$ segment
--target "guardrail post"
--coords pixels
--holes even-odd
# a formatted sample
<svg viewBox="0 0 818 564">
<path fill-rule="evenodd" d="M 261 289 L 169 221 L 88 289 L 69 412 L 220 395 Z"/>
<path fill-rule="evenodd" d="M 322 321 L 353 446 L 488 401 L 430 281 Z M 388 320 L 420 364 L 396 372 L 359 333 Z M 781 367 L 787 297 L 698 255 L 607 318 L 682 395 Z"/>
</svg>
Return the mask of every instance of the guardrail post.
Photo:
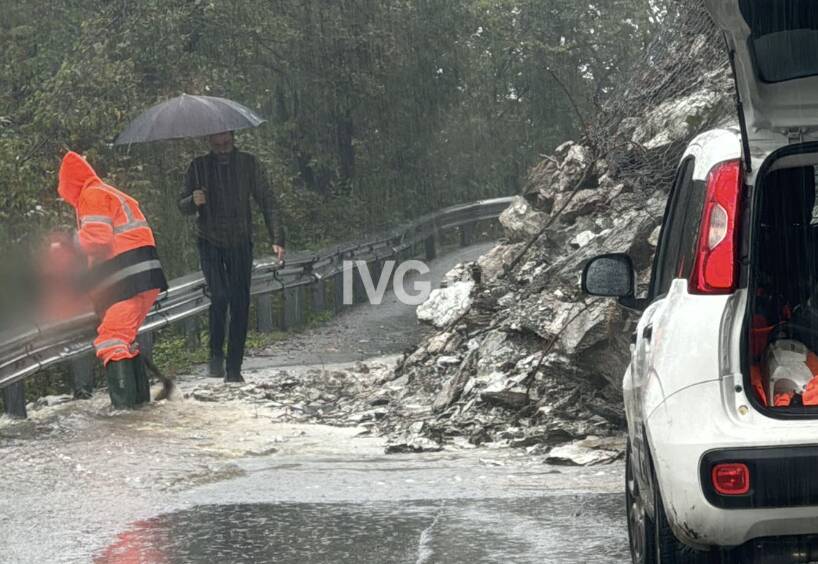
<svg viewBox="0 0 818 564">
<path fill-rule="evenodd" d="M 353 273 L 353 302 L 356 304 L 363 303 L 366 299 L 366 292 L 363 283 L 361 270 L 356 263 Z"/>
<path fill-rule="evenodd" d="M 497 239 L 501 238 L 505 236 L 505 230 L 502 224 L 499 220 L 493 220 L 489 222 L 487 231 L 492 239 Z"/>
<path fill-rule="evenodd" d="M 460 229 L 460 243 L 461 247 L 465 247 L 470 245 L 473 243 L 475 226 L 472 222 L 461 226 Z"/>
<path fill-rule="evenodd" d="M 344 261 L 341 261 L 341 270 L 332 276 L 333 288 L 333 305 L 335 309 L 336 314 L 349 304 L 344 304 L 344 287 L 346 276 L 344 276 Z"/>
<path fill-rule="evenodd" d="M 183 329 L 185 340 L 185 346 L 186 350 L 191 351 L 197 350 L 201 346 L 200 327 L 200 319 L 198 315 L 183 319 Z"/>
<path fill-rule="evenodd" d="M 286 331 L 303 325 L 304 321 L 304 302 L 300 285 L 293 287 L 288 287 L 284 289 L 284 315 L 283 324 Z"/>
<path fill-rule="evenodd" d="M 425 240 L 425 251 L 427 260 L 432 260 L 436 258 L 436 251 L 437 253 L 436 244 L 436 238 L 434 234 L 430 234 Z"/>
<path fill-rule="evenodd" d="M 368 263 L 368 266 L 372 284 L 376 287 L 382 282 L 381 278 L 383 271 L 383 266 L 384 262 L 383 259 L 376 259 Z M 366 293 L 365 288 L 363 290 L 362 302 L 369 302 L 369 297 Z M 387 281 L 387 289 L 391 288 L 391 281 Z"/>
<path fill-rule="evenodd" d="M 23 419 L 27 417 L 25 394 L 25 385 L 22 380 L 9 385 L 3 388 L 4 411 L 10 417 L 19 418 Z"/>
<path fill-rule="evenodd" d="M 321 312 L 326 308 L 325 299 L 325 285 L 323 279 L 318 279 L 310 286 L 311 308 L 311 313 L 316 314 Z"/>
<path fill-rule="evenodd" d="M 343 308 L 345 304 L 343 303 L 344 295 L 344 276 L 343 272 L 339 272 L 333 275 L 333 306 L 336 313 L 340 312 Z"/>
<path fill-rule="evenodd" d="M 70 361 L 72 376 L 72 382 L 73 394 L 75 399 L 88 399 L 92 396 L 95 387 L 94 370 L 96 361 L 96 357 L 92 352 L 85 355 L 75 358 Z"/>
<path fill-rule="evenodd" d="M 268 333 L 272 332 L 275 328 L 275 322 L 273 314 L 273 297 L 271 293 L 259 295 L 256 299 L 256 309 L 257 329 L 259 332 Z"/>
</svg>

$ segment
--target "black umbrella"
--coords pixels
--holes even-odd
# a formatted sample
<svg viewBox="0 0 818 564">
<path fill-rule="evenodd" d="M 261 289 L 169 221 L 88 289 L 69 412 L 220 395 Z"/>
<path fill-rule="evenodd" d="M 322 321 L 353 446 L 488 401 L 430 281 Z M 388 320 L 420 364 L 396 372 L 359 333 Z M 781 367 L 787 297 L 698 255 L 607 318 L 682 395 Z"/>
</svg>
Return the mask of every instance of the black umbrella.
<svg viewBox="0 0 818 564">
<path fill-rule="evenodd" d="M 243 105 L 224 98 L 183 94 L 179 96 L 153 106 L 134 119 L 123 132 L 118 135 L 113 143 L 118 145 L 162 140 L 204 136 L 217 133 L 255 127 L 266 121 Z"/>
</svg>

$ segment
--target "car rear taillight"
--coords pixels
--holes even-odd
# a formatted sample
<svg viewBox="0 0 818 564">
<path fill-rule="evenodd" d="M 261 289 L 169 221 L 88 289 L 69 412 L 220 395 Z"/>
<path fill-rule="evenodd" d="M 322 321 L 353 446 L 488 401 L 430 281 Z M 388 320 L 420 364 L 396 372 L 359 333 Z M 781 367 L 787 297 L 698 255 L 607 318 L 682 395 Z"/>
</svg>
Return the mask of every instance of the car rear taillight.
<svg viewBox="0 0 818 564">
<path fill-rule="evenodd" d="M 706 182 L 706 196 L 703 210 L 695 261 L 691 277 L 690 292 L 700 294 L 719 294 L 730 293 L 735 290 L 738 260 L 736 255 L 738 248 L 738 217 L 740 206 L 741 184 L 741 164 L 739 160 L 721 162 L 710 170 Z"/>
<path fill-rule="evenodd" d="M 748 493 L 750 486 L 750 474 L 747 465 L 742 463 L 727 463 L 716 465 L 712 471 L 712 480 L 713 486 L 716 492 L 721 495 L 742 495 Z"/>
</svg>

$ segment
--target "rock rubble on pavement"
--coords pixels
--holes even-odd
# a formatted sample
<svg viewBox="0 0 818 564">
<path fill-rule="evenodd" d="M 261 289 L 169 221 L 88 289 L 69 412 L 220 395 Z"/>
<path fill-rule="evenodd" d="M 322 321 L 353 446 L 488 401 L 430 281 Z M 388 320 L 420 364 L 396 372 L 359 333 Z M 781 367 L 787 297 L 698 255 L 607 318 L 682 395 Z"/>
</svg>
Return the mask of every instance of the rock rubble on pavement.
<svg viewBox="0 0 818 564">
<path fill-rule="evenodd" d="M 318 423 L 342 426 L 360 426 L 363 431 L 367 431 L 386 416 L 386 407 L 393 399 L 395 391 L 389 381 L 392 374 L 389 364 L 377 362 L 365 363 L 360 362 L 348 369 L 331 369 L 281 370 L 257 379 L 249 375 L 245 384 L 226 384 L 216 379 L 212 382 L 204 381 L 185 393 L 186 398 L 203 402 L 221 402 L 238 401 L 257 405 L 266 408 L 265 413 L 277 422 Z"/>
<path fill-rule="evenodd" d="M 507 238 L 473 264 L 460 265 L 447 276 L 449 286 L 471 282 L 468 297 L 460 293 L 446 301 L 440 296 L 420 307 L 418 318 L 439 330 L 398 361 L 394 382 L 401 386 L 379 428 L 393 437 L 394 449 L 413 450 L 423 437 L 438 445 L 459 444 L 520 447 L 543 456 L 552 464 L 600 465 L 621 458 L 624 450 L 621 380 L 629 358 L 629 338 L 638 319 L 607 300 L 582 296 L 578 282 L 585 261 L 601 253 L 627 252 L 634 262 L 640 286 L 644 291 L 657 242 L 668 187 L 620 174 L 614 164 L 596 156 L 591 146 L 567 141 L 532 170 L 527 187 L 500 217 Z M 713 76 L 713 89 L 666 102 L 624 133 L 626 143 L 640 150 L 682 145 L 702 125 L 716 121 L 725 107 L 724 75 Z M 443 304 L 457 310 L 451 316 Z"/>
</svg>

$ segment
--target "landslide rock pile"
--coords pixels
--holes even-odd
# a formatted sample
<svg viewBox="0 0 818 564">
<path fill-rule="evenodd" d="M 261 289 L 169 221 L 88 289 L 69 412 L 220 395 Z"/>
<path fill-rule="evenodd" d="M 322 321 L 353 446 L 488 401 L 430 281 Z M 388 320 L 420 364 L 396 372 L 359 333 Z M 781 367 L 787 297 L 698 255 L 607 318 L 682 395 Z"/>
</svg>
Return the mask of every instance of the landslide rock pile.
<svg viewBox="0 0 818 564">
<path fill-rule="evenodd" d="M 461 265 L 446 276 L 447 287 L 434 291 L 418 316 L 441 329 L 399 362 L 394 375 L 405 383 L 402 394 L 391 405 L 385 424 L 397 443 L 406 442 L 408 451 L 419 436 L 439 443 L 456 442 L 462 438 L 473 445 L 552 446 L 593 436 L 602 437 L 617 435 L 624 422 L 618 388 L 628 355 L 628 340 L 635 319 L 605 300 L 582 297 L 578 283 L 582 263 L 592 256 L 605 252 L 628 252 L 645 281 L 658 234 L 665 198 L 662 188 L 646 192 L 611 176 L 604 160 L 593 161 L 589 147 L 567 142 L 531 173 L 538 188 L 525 197 L 517 197 L 501 218 L 507 238 L 472 265 Z M 527 241 L 542 231 L 538 241 L 525 252 Z"/>
<path fill-rule="evenodd" d="M 629 339 L 638 319 L 607 300 L 582 296 L 578 284 L 583 264 L 593 256 L 609 252 L 628 252 L 637 268 L 640 291 L 645 291 L 673 169 L 687 141 L 699 132 L 731 120 L 731 87 L 726 65 L 703 66 L 697 89 L 668 94 L 638 115 L 623 113 L 612 130 L 610 114 L 604 117 L 617 142 L 598 143 L 591 135 L 580 142 L 566 142 L 532 169 L 524 195 L 518 196 L 500 218 L 506 238 L 474 264 L 461 265 L 447 275 L 446 288 L 436 290 L 419 310 L 419 318 L 438 327 L 438 331 L 399 361 L 394 377 L 403 385 L 379 427 L 392 435 L 393 450 L 421 450 L 430 444 L 463 443 L 553 450 L 555 460 L 566 458 L 583 463 L 600 459 L 588 451 L 606 451 L 605 459 L 621 453 L 621 442 L 614 440 L 624 428 L 620 382 L 629 358 Z M 687 38 L 691 59 L 713 59 L 715 35 L 712 28 Z"/>
</svg>

